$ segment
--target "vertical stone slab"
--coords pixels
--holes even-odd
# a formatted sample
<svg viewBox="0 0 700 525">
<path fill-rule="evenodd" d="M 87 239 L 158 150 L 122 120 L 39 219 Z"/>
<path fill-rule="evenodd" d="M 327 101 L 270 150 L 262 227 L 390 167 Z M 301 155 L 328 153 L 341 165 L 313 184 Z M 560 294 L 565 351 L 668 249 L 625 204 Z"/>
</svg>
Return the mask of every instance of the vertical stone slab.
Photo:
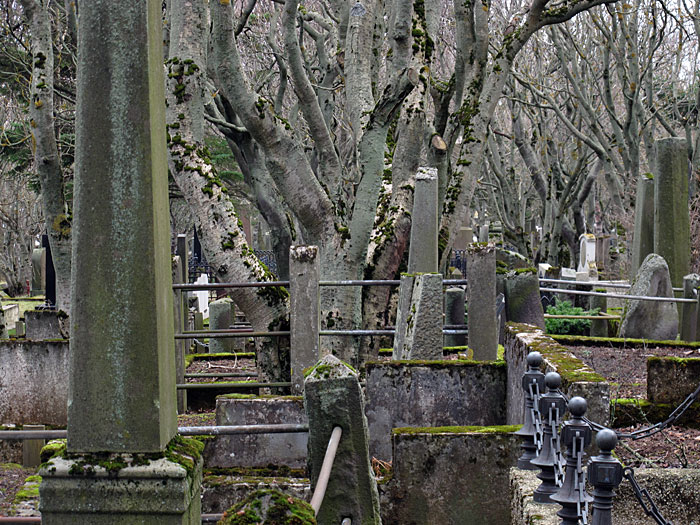
<svg viewBox="0 0 700 525">
<path fill-rule="evenodd" d="M 185 294 L 182 290 L 173 290 L 173 307 L 174 333 L 182 333 L 186 326 L 185 324 L 187 313 Z M 180 339 L 175 339 L 175 346 L 176 380 L 177 384 L 184 384 L 185 380 L 184 376 L 185 372 L 185 356 L 188 340 Z M 183 275 L 183 263 L 181 257 L 177 255 L 172 258 L 172 274 L 173 284 L 181 284 Z M 186 412 L 187 408 L 187 391 L 180 388 L 177 392 L 177 410 L 178 414 L 182 414 Z"/>
<path fill-rule="evenodd" d="M 340 426 L 343 430 L 325 496 L 317 517 L 319 523 L 336 524 L 347 518 L 358 524 L 380 524 L 379 503 L 376 481 L 371 469 L 368 445 L 368 428 L 365 416 L 365 404 L 357 373 L 332 355 L 326 355 L 306 377 L 304 391 L 304 402 L 309 422 L 308 456 L 311 485 L 315 488 L 330 437 L 334 427 Z"/>
<path fill-rule="evenodd" d="M 539 284 L 539 280 L 536 272 L 533 268 L 531 271 L 527 269 L 509 273 L 506 279 L 506 291 L 505 295 L 506 305 L 506 317 L 509 322 L 524 323 L 535 325 L 543 329 L 545 328 L 544 313 L 540 297 Z"/>
<path fill-rule="evenodd" d="M 393 346 L 392 360 L 402 360 L 408 358 L 404 353 L 406 336 L 407 322 L 411 310 L 415 275 L 402 274 L 400 278 L 400 285 L 397 309 L 397 316 Z"/>
<path fill-rule="evenodd" d="M 444 308 L 445 312 L 445 322 L 449 325 L 464 325 L 465 315 L 465 292 L 462 288 L 457 287 L 447 289 L 445 292 Z M 448 347 L 463 346 L 467 345 L 467 336 L 464 334 L 446 334 L 444 337 L 444 346 Z"/>
<path fill-rule="evenodd" d="M 635 218 L 632 259 L 631 261 L 630 276 L 634 276 L 643 262 L 647 255 L 654 252 L 654 178 L 652 174 L 647 173 L 640 176 L 637 182 L 635 213 Z"/>
<path fill-rule="evenodd" d="M 478 238 L 478 242 L 483 243 L 488 242 L 489 240 L 489 224 L 487 223 L 485 224 L 480 226 L 479 229 Z"/>
<path fill-rule="evenodd" d="M 683 297 L 696 300 L 696 303 L 682 303 L 682 309 L 680 335 L 681 340 L 686 341 L 694 341 L 698 340 L 697 334 L 698 316 L 698 297 L 699 299 L 698 289 L 700 286 L 700 275 L 695 274 L 684 275 L 683 284 L 684 292 Z"/>
<path fill-rule="evenodd" d="M 437 168 L 419 168 L 416 178 L 412 216 L 412 222 L 409 251 L 408 274 L 438 272 L 438 203 L 437 199 L 438 187 Z"/>
<path fill-rule="evenodd" d="M 412 297 L 412 302 L 407 320 L 406 336 L 402 354 L 411 360 L 438 360 L 443 359 L 443 339 L 442 328 L 443 324 L 442 274 L 420 274 L 416 276 Z"/>
<path fill-rule="evenodd" d="M 233 322 L 233 301 L 227 297 L 209 303 L 209 326 L 210 330 L 221 330 L 230 329 Z M 233 340 L 229 338 L 217 338 L 209 338 L 209 353 L 226 353 L 233 352 L 234 347 Z"/>
<path fill-rule="evenodd" d="M 657 151 L 654 192 L 654 252 L 664 258 L 668 265 L 673 287 L 683 287 L 683 276 L 688 273 L 690 266 L 690 241 L 689 226 L 687 141 L 681 138 L 667 138 L 656 141 Z"/>
<path fill-rule="evenodd" d="M 497 359 L 499 329 L 496 314 L 496 253 L 494 244 L 471 243 L 467 249 L 468 315 L 469 346 L 473 351 L 473 359 L 485 361 Z"/>
<path fill-rule="evenodd" d="M 316 363 L 320 357 L 319 331 L 320 327 L 320 296 L 319 291 L 320 269 L 319 251 L 317 246 L 291 246 L 289 254 L 290 299 L 290 341 L 292 393 L 301 394 L 304 386 L 303 371 Z"/>
<path fill-rule="evenodd" d="M 128 3 L 97 0 L 81 5 L 81 24 L 90 31 L 80 31 L 76 117 L 75 193 L 74 201 L 70 378 L 68 420 L 68 451 L 75 453 L 112 452 L 161 452 L 176 432 L 175 365 L 167 176 L 164 86 L 162 59 L 161 6 L 157 0 L 141 0 Z"/>
<path fill-rule="evenodd" d="M 45 444 L 45 440 L 41 439 L 28 439 L 23 441 L 22 465 L 26 468 L 32 468 L 36 467 L 41 463 L 40 454 L 41 450 Z M 45 425 L 41 424 L 38 425 L 30 424 L 23 425 L 23 430 L 45 430 Z"/>
<path fill-rule="evenodd" d="M 32 252 L 31 260 L 32 268 L 31 296 L 43 295 L 45 293 L 46 283 L 46 250 L 43 248 L 35 248 Z"/>
<path fill-rule="evenodd" d="M 402 275 L 399 291 L 399 302 L 394 340 L 393 359 L 407 359 L 404 351 L 408 328 L 408 324 L 414 291 L 415 275 L 419 273 L 429 273 L 438 271 L 438 183 L 437 168 L 419 168 L 416 178 L 412 216 L 412 223 L 410 239 L 407 277 Z"/>
<path fill-rule="evenodd" d="M 590 336 L 595 337 L 609 337 L 608 329 L 609 327 L 608 320 L 591 320 Z M 599 315 L 605 314 L 607 310 L 607 298 L 600 296 L 590 296 L 590 309 L 599 309 Z M 600 289 L 595 289 L 596 292 L 606 293 L 606 289 L 602 288 Z"/>
</svg>

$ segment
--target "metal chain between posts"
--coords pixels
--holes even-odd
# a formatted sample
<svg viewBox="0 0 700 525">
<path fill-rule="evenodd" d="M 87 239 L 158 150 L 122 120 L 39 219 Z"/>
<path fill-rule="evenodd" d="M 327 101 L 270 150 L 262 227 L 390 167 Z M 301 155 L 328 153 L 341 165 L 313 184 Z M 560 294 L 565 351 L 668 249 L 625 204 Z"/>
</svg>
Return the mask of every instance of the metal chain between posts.
<svg viewBox="0 0 700 525">
<path fill-rule="evenodd" d="M 565 475 L 564 463 L 565 463 L 561 450 L 560 434 L 559 427 L 562 419 L 562 415 L 560 415 L 558 407 L 554 407 L 549 413 L 550 415 L 550 425 L 552 425 L 552 447 L 555 457 L 554 466 L 555 482 L 558 487 L 561 487 L 563 483 Z M 554 417 L 552 417 L 552 413 L 554 413 Z"/>
<path fill-rule="evenodd" d="M 630 466 L 623 469 L 623 477 L 628 480 L 632 486 L 636 498 L 647 516 L 652 518 L 660 525 L 674 525 L 673 522 L 666 520 L 660 512 L 647 490 L 640 487 L 634 476 L 634 470 Z"/>
<path fill-rule="evenodd" d="M 539 409 L 539 401 L 540 397 L 539 386 L 537 382 L 529 383 L 529 392 L 533 400 L 533 407 L 530 409 L 533 422 L 535 426 L 535 434 L 534 439 L 538 455 L 542 448 L 543 430 L 541 416 Z"/>
<path fill-rule="evenodd" d="M 585 472 L 583 469 L 583 458 L 585 446 L 584 439 L 578 432 L 572 443 L 573 450 L 573 454 L 576 458 L 577 463 L 576 468 L 576 474 L 574 486 L 579 498 L 577 505 L 577 513 L 581 516 L 583 525 L 588 525 L 588 502 L 584 496 L 585 492 L 586 479 Z M 581 501 L 585 502 L 581 510 Z"/>
</svg>

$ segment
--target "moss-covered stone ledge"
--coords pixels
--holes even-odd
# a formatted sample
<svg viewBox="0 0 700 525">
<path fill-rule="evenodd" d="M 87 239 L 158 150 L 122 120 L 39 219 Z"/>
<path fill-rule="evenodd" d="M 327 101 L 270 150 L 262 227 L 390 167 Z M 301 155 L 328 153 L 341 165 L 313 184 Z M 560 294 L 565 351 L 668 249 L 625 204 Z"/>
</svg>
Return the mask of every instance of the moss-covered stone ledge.
<svg viewBox="0 0 700 525">
<path fill-rule="evenodd" d="M 543 372 L 556 371 L 562 376 L 562 389 L 569 397 L 577 395 L 584 397 L 588 403 L 587 417 L 606 426 L 609 421 L 610 400 L 609 385 L 605 379 L 572 354 L 568 349 L 548 335 L 538 327 L 526 324 L 507 323 L 505 337 L 505 358 L 508 370 L 507 424 L 523 423 L 524 392 L 521 383 L 523 375 L 527 368 L 526 357 L 529 352 L 537 351 L 542 354 L 544 361 L 542 366 Z"/>
<path fill-rule="evenodd" d="M 611 426 L 617 428 L 638 425 L 645 425 L 658 423 L 666 420 L 677 407 L 679 404 L 657 403 L 642 399 L 627 399 L 621 398 L 612 400 L 610 409 L 611 419 Z M 676 424 L 693 428 L 700 428 L 700 402 L 696 402 L 689 407 L 677 421 Z"/>
<path fill-rule="evenodd" d="M 642 347 L 647 348 L 651 346 L 668 347 L 679 347 L 691 349 L 700 349 L 700 342 L 691 342 L 676 340 L 659 340 L 628 338 L 605 337 L 577 336 L 573 335 L 547 335 L 551 338 L 562 345 L 591 346 L 600 346 L 601 344 L 618 348 L 631 347 Z"/>
<path fill-rule="evenodd" d="M 370 436 L 370 455 L 382 460 L 390 462 L 392 457 L 391 438 L 392 429 L 399 427 L 429 427 L 467 425 L 499 425 L 505 423 L 506 382 L 507 371 L 504 361 L 439 360 L 435 361 L 413 360 L 409 361 L 367 362 L 366 367 L 366 412 Z"/>
<path fill-rule="evenodd" d="M 508 490 L 508 470 L 518 460 L 520 440 L 513 433 L 519 426 L 449 426 L 445 427 L 396 428 L 392 432 L 394 453 L 393 466 L 393 479 L 383 488 L 382 517 L 384 523 L 420 523 L 501 525 L 510 523 L 510 514 L 508 505 L 493 503 L 505 501 Z"/>
<path fill-rule="evenodd" d="M 649 401 L 657 403 L 667 403 L 676 404 L 680 403 L 689 395 L 695 391 L 700 383 L 700 358 L 684 358 L 668 356 L 652 356 L 647 359 L 647 397 Z"/>
<path fill-rule="evenodd" d="M 199 523 L 201 509 L 202 455 L 203 445 L 199 439 L 175 436 L 163 452 L 143 454 L 69 454 L 63 450 L 41 465 L 39 473 L 42 477 L 40 508 L 42 515 L 53 523 L 87 523 L 84 516 L 91 515 L 90 522 L 99 525 L 110 523 L 119 525 L 150 520 L 154 523 L 176 523 L 174 516 L 183 517 L 178 523 L 191 524 Z"/>
</svg>

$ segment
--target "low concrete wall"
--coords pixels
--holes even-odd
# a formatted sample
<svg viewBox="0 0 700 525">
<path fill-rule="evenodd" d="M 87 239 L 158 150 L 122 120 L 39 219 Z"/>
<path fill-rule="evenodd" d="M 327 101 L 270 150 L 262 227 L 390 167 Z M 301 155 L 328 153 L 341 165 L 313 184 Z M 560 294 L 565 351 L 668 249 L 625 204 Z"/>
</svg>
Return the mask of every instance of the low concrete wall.
<svg viewBox="0 0 700 525">
<path fill-rule="evenodd" d="M 312 495 L 308 479 L 298 478 L 263 477 L 241 476 L 212 475 L 204 477 L 202 491 L 202 513 L 222 513 L 241 501 L 254 491 L 262 489 L 273 489 L 310 502 Z"/>
<path fill-rule="evenodd" d="M 682 402 L 687 396 L 695 391 L 700 381 L 700 358 L 651 357 L 647 361 L 647 400 L 656 403 L 671 403 L 676 404 Z"/>
<path fill-rule="evenodd" d="M 305 468 L 306 464 L 308 433 L 285 433 L 283 434 L 256 434 L 217 436 L 205 449 L 205 463 L 208 468 L 250 467 L 285 466 L 292 468 Z M 301 396 L 259 396 L 236 394 L 216 397 L 216 425 L 293 424 L 308 423 Z"/>
<path fill-rule="evenodd" d="M 511 433 L 518 427 L 508 427 L 464 428 L 396 429 L 393 434 L 394 456 L 392 480 L 382 487 L 382 522 L 386 525 L 504 525 L 510 523 L 510 510 L 507 501 L 509 468 L 515 464 L 519 453 L 519 439 Z"/>
<path fill-rule="evenodd" d="M 0 424 L 44 424 L 58 426 L 66 426 L 67 416 L 68 374 L 68 340 L 63 341 L 0 341 Z"/>
<path fill-rule="evenodd" d="M 700 469 L 659 469 L 645 468 L 636 470 L 635 477 L 641 486 L 647 489 L 663 516 L 668 520 L 678 524 L 700 523 L 700 491 L 696 490 L 700 483 Z M 513 468 L 511 472 L 511 503 L 512 525 L 529 525 L 533 523 L 540 525 L 558 525 L 562 520 L 555 515 L 561 506 L 540 504 L 532 502 L 532 494 L 541 481 L 535 477 L 536 471 L 525 471 Z M 652 518 L 647 517 L 635 497 L 630 483 L 623 480 L 614 499 L 612 522 L 616 525 L 652 525 L 656 523 Z"/>
<path fill-rule="evenodd" d="M 505 423 L 506 371 L 504 362 L 444 361 L 410 361 L 368 362 L 366 366 L 366 412 L 370 436 L 370 455 L 389 462 L 392 458 L 391 429 L 397 427 L 424 427 L 470 425 L 499 425 Z"/>
<path fill-rule="evenodd" d="M 610 417 L 610 396 L 609 385 L 606 380 L 577 358 L 564 347 L 549 337 L 539 328 L 532 325 L 508 323 L 506 327 L 505 344 L 505 358 L 507 365 L 507 414 L 506 423 L 511 424 L 522 424 L 524 420 L 524 392 L 522 386 L 522 377 L 527 368 L 526 357 L 530 351 L 539 351 L 544 359 L 543 372 L 556 371 L 562 376 L 562 389 L 569 397 L 578 396 L 584 397 L 588 403 L 587 417 L 593 421 L 608 426 Z"/>
</svg>

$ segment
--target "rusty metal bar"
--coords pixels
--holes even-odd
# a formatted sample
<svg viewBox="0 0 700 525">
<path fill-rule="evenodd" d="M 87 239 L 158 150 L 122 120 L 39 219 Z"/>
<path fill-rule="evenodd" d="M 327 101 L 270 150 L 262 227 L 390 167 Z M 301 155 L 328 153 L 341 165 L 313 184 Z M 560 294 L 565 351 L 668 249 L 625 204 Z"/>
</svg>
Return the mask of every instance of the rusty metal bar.
<svg viewBox="0 0 700 525">
<path fill-rule="evenodd" d="M 184 378 L 205 378 L 228 377 L 250 377 L 257 376 L 257 372 L 250 373 L 240 372 L 230 372 L 228 373 L 196 373 L 184 374 Z"/>
<path fill-rule="evenodd" d="M 333 429 L 319 475 L 314 493 L 310 503 L 316 515 L 318 514 L 321 505 L 323 501 L 339 443 L 342 436 L 342 428 L 336 425 Z"/>
</svg>

